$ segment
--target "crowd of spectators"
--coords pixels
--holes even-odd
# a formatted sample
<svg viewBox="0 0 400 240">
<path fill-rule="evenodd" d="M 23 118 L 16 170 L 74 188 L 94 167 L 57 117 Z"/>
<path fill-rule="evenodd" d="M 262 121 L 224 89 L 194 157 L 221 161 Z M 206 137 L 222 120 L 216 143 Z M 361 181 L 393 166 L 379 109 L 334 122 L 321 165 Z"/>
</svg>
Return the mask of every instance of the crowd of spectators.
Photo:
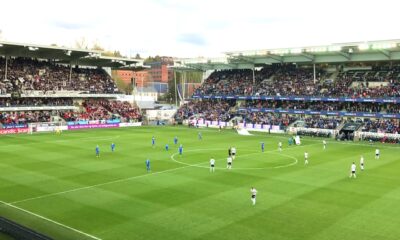
<svg viewBox="0 0 400 240">
<path fill-rule="evenodd" d="M 0 98 L 0 107 L 21 107 L 28 106 L 32 107 L 45 106 L 72 106 L 73 102 L 72 98 L 21 98 L 17 99 L 7 98 Z"/>
<path fill-rule="evenodd" d="M 51 118 L 52 115 L 55 115 L 59 113 L 57 111 L 51 112 L 53 111 L 20 111 L 18 112 L 0 112 L 0 122 L 2 125 L 6 125 L 25 124 L 35 122 L 49 122 Z"/>
<path fill-rule="evenodd" d="M 313 128 L 328 129 L 336 129 L 340 124 L 342 120 L 339 118 L 324 118 L 319 116 L 315 116 L 293 115 L 273 113 L 257 112 L 247 112 L 242 115 L 246 122 L 255 124 L 272 125 L 280 126 L 282 129 L 288 126 L 293 123 L 295 123 L 295 127 Z"/>
<path fill-rule="evenodd" d="M 100 104 L 111 113 L 114 117 L 117 116 L 124 122 L 128 122 L 131 120 L 136 120 L 141 119 L 141 115 L 138 108 L 133 107 L 129 102 L 125 101 L 101 101 Z"/>
<path fill-rule="evenodd" d="M 362 138 L 360 140 L 368 141 L 372 143 L 373 142 L 379 142 L 386 143 L 399 144 L 400 142 L 400 137 L 392 136 L 378 136 L 371 135 L 367 136 L 362 136 Z"/>
<path fill-rule="evenodd" d="M 391 103 L 364 103 L 342 102 L 329 102 L 315 101 L 311 102 L 297 101 L 284 101 L 262 100 L 250 100 L 245 103 L 245 107 L 257 108 L 261 108 L 280 109 L 287 110 L 291 109 L 296 110 L 302 110 L 325 111 L 334 111 L 357 112 L 380 113 L 400 113 L 400 105 Z"/>
<path fill-rule="evenodd" d="M 49 122 L 52 116 L 59 116 L 67 121 L 78 121 L 82 120 L 86 121 L 93 120 L 107 120 L 118 119 L 123 122 L 140 121 L 142 118 L 141 114 L 138 108 L 133 106 L 128 102 L 116 101 L 104 99 L 96 100 L 98 99 L 92 99 L 86 100 L 82 103 L 82 111 L 28 111 L 6 112 L 0 113 L 1 115 L 0 123 L 7 124 L 13 124 L 37 122 Z M 37 106 L 73 106 L 74 104 L 72 98 L 27 98 L 15 99 L 5 98 L 0 100 L 0 107 L 21 107 L 28 106 L 32 107 Z"/>
<path fill-rule="evenodd" d="M 230 70 L 216 71 L 204 82 L 202 86 L 195 90 L 195 94 L 206 95 L 243 95 L 266 96 L 315 96 L 338 97 L 362 97 L 366 98 L 377 97 L 400 97 L 400 67 L 396 66 L 391 67 L 387 66 L 375 67 L 371 70 L 365 71 L 363 76 L 364 82 L 353 86 L 352 83 L 360 80 L 359 73 L 354 75 L 354 71 L 347 71 L 341 70 L 335 79 L 329 79 L 327 72 L 320 68 L 316 68 L 316 81 L 314 81 L 314 74 L 312 68 L 305 68 L 290 64 L 282 65 L 271 65 L 254 72 L 255 78 L 253 82 L 253 74 L 252 70 Z M 382 82 L 385 83 L 377 86 L 369 86 L 369 81 Z"/>
<path fill-rule="evenodd" d="M 79 112 L 73 111 L 67 111 L 62 113 L 61 117 L 67 121 L 79 121 L 102 120 L 109 120 L 118 119 L 122 121 L 122 122 L 139 121 L 142 119 L 139 109 L 133 106 L 129 102 L 113 101 L 102 99 L 99 100 L 91 99 L 83 102 L 82 105 L 84 111 Z"/>
<path fill-rule="evenodd" d="M 280 126 L 282 130 L 297 119 L 293 116 L 284 114 L 271 113 L 255 112 L 247 112 L 246 114 L 242 115 L 246 122 L 256 124 L 271 125 Z"/>
<path fill-rule="evenodd" d="M 192 101 L 183 105 L 177 112 L 176 117 L 182 119 L 188 119 L 195 116 L 199 118 L 204 118 L 205 120 L 214 121 L 220 120 L 221 121 L 228 121 L 231 117 L 230 108 L 234 106 L 235 101 L 223 101 L 212 100 L 208 101 Z"/>
<path fill-rule="evenodd" d="M 46 60 L 41 60 L 26 58 L 12 58 L 8 59 L 7 68 L 7 79 L 5 79 L 5 62 L 4 58 L 0 58 L 0 91 L 2 94 L 14 91 L 19 91 L 24 92 L 32 90 L 38 90 L 46 92 L 51 91 L 60 91 L 64 90 L 73 91 L 84 91 L 94 93 L 113 93 L 118 92 L 116 84 L 104 70 L 96 68 L 80 68 L 76 66 L 71 69 L 69 65 L 56 64 L 56 63 Z"/>
<path fill-rule="evenodd" d="M 303 130 L 299 130 L 295 133 L 298 135 L 304 136 L 317 137 L 321 137 L 328 138 L 332 136 L 332 133 L 329 131 L 324 131 L 313 129 L 305 129 Z"/>
<path fill-rule="evenodd" d="M 307 128 L 312 128 L 331 129 L 335 129 L 339 126 L 342 121 L 342 119 L 340 118 L 324 118 L 317 116 L 308 116 L 301 119 L 304 120 L 306 125 L 304 126 Z"/>
<path fill-rule="evenodd" d="M 380 77 L 374 80 L 386 84 L 380 84 L 379 86 L 371 87 L 369 82 L 363 82 L 356 86 L 352 86 L 352 83 L 358 80 L 350 76 L 345 73 L 340 73 L 335 82 L 328 83 L 326 87 L 327 90 L 324 95 L 325 96 L 351 97 L 354 98 L 375 98 L 396 97 L 400 97 L 400 81 L 397 77 L 395 78 L 387 78 L 381 79 Z"/>
<path fill-rule="evenodd" d="M 260 70 L 254 72 L 254 83 L 253 80 L 253 71 L 249 69 L 240 69 L 228 70 L 216 71 L 211 74 L 199 88 L 195 90 L 195 94 L 208 95 L 208 94 L 219 95 L 252 95 L 255 87 L 263 81 L 269 78 L 273 75 L 276 70 L 275 67 L 265 67 Z"/>
<path fill-rule="evenodd" d="M 108 120 L 113 119 L 115 118 L 112 113 L 107 110 L 105 106 L 108 104 L 108 100 L 97 100 L 91 99 L 83 102 L 82 105 L 85 109 L 85 110 L 86 111 L 81 113 L 80 120 Z"/>
<path fill-rule="evenodd" d="M 385 133 L 398 134 L 400 131 L 399 119 L 378 119 L 372 120 L 374 119 L 368 119 L 367 121 L 366 119 L 362 129 L 363 132 L 368 132 Z"/>
</svg>

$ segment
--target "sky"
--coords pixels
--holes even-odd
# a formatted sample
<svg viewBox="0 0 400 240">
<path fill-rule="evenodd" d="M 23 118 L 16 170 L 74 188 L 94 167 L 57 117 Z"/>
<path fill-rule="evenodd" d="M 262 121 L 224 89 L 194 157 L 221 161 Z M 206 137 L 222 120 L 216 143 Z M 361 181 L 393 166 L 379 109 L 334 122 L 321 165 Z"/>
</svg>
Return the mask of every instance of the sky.
<svg viewBox="0 0 400 240">
<path fill-rule="evenodd" d="M 337 0 L 333 1 L 319 0 L 305 0 L 301 1 L 291 0 L 247 0 L 243 1 L 207 0 L 96 0 L 10 0 L 2 2 L 0 18 L 0 40 L 16 42 L 49 45 L 54 43 L 60 46 L 74 47 L 76 42 L 84 39 L 89 46 L 95 43 L 109 50 L 117 50 L 128 56 L 134 57 L 138 52 L 142 57 L 157 55 L 179 57 L 218 57 L 228 51 L 234 51 L 324 45 L 336 43 L 394 39 L 400 39 L 400 16 L 398 12 L 400 1 L 392 0 Z"/>
</svg>

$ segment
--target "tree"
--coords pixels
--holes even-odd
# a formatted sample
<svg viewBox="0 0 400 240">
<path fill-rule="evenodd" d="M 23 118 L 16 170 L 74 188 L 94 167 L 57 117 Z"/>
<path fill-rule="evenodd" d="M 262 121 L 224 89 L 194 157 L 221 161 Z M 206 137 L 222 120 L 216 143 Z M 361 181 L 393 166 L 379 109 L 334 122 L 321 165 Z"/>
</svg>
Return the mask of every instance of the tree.
<svg viewBox="0 0 400 240">
<path fill-rule="evenodd" d="M 85 37 L 83 37 L 75 41 L 75 47 L 79 49 L 88 49 L 88 43 Z"/>
<path fill-rule="evenodd" d="M 154 57 L 150 56 L 144 60 L 144 63 L 159 62 L 160 62 L 162 58 L 160 57 L 162 56 L 157 55 Z"/>
<path fill-rule="evenodd" d="M 137 53 L 135 57 L 135 59 L 141 59 L 141 57 L 139 53 Z"/>
<path fill-rule="evenodd" d="M 96 41 L 93 45 L 94 46 L 90 49 L 93 50 L 100 51 L 104 51 L 104 48 L 100 46 Z"/>
</svg>

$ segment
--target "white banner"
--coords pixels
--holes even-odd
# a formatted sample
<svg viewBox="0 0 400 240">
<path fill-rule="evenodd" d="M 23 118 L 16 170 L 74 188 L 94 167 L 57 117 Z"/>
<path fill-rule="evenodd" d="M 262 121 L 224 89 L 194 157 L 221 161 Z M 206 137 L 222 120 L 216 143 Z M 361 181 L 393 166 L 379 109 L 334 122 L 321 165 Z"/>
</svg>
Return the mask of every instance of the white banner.
<svg viewBox="0 0 400 240">
<path fill-rule="evenodd" d="M 383 133 L 366 132 L 358 132 L 355 134 L 360 136 L 358 137 L 377 137 L 381 138 L 385 137 L 390 138 L 400 138 L 400 134 Z"/>
<path fill-rule="evenodd" d="M 175 114 L 177 111 L 177 109 L 172 109 L 170 110 L 146 110 L 146 114 L 149 120 L 168 120 L 172 119 Z"/>
<path fill-rule="evenodd" d="M 119 126 L 122 127 L 133 127 L 142 126 L 142 122 L 136 122 L 134 123 L 120 123 Z"/>
</svg>

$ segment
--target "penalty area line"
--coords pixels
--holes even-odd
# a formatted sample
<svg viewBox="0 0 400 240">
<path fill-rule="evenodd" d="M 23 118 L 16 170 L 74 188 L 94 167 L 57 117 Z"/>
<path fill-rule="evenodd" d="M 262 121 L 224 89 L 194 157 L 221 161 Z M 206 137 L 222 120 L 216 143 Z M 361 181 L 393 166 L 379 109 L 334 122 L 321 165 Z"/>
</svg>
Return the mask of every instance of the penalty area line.
<svg viewBox="0 0 400 240">
<path fill-rule="evenodd" d="M 24 212 L 41 219 L 52 223 L 62 227 L 73 231 L 82 235 L 84 235 L 92 239 L 99 240 L 103 240 L 100 238 L 95 236 L 77 229 L 66 225 L 56 221 L 43 216 L 38 214 L 22 208 L 14 205 L 10 203 L 5 202 L 0 200 L 0 204 L 1 203 L 5 205 L 18 210 L 22 212 Z"/>
</svg>

